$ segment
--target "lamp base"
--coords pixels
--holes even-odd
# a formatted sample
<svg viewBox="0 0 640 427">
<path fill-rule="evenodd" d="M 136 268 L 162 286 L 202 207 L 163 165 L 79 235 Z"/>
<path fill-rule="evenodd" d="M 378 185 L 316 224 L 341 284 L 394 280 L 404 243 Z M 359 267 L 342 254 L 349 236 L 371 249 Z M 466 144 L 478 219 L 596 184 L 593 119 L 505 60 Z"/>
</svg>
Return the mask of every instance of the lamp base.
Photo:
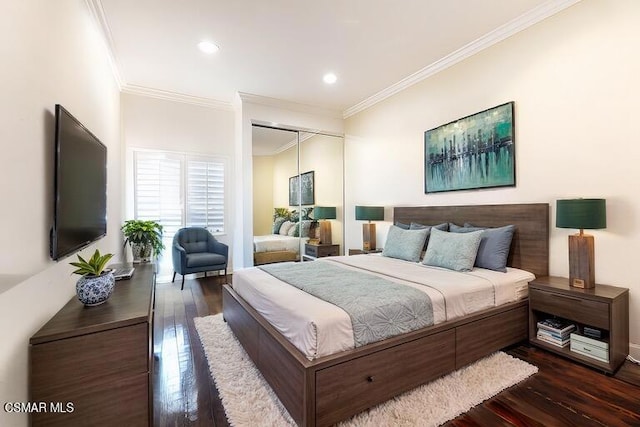
<svg viewBox="0 0 640 427">
<path fill-rule="evenodd" d="M 579 234 L 569 236 L 569 271 L 570 269 L 569 280 L 571 286 L 586 289 L 595 287 L 594 254 L 594 237 L 590 235 Z"/>
<path fill-rule="evenodd" d="M 365 251 L 376 250 L 376 228 L 374 223 L 364 223 L 363 226 L 363 250 Z"/>
<path fill-rule="evenodd" d="M 332 244 L 331 228 L 331 224 L 330 221 L 324 220 L 326 221 L 320 221 L 319 224 L 319 239 L 321 244 Z"/>
</svg>

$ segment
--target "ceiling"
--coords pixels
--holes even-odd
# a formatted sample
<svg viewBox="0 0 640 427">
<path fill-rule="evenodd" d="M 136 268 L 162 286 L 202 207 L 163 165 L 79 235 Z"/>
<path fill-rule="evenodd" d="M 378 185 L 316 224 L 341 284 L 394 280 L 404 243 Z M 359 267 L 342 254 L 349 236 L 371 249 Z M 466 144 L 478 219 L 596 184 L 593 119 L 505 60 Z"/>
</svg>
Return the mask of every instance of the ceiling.
<svg viewBox="0 0 640 427">
<path fill-rule="evenodd" d="M 134 0 L 88 0 L 105 34 L 123 90 L 152 91 L 214 100 L 223 104 L 230 104 L 238 92 L 330 109 L 342 113 L 387 92 L 400 82 L 430 70 L 435 72 L 447 63 L 453 63 L 573 4 L 578 0 L 271 0 Z M 211 40 L 221 48 L 217 53 L 208 56 L 197 49 L 200 40 Z M 334 85 L 326 85 L 321 78 L 329 70 L 339 77 Z"/>
</svg>

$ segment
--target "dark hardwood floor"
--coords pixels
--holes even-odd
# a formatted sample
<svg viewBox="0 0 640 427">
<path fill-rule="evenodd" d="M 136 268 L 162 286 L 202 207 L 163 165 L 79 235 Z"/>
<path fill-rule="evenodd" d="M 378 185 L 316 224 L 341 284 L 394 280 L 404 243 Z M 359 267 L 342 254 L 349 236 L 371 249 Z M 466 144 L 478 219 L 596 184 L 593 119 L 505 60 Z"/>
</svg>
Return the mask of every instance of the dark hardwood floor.
<svg viewBox="0 0 640 427">
<path fill-rule="evenodd" d="M 539 349 L 523 344 L 508 350 L 508 353 L 538 366 L 539 372 L 525 381 L 505 391 L 445 425 L 454 426 L 640 426 L 640 367 L 627 361 L 614 376 L 609 376 Z M 222 311 L 221 284 L 225 281 L 219 275 L 185 281 L 184 291 L 180 291 L 180 283 L 158 283 L 156 290 L 156 307 L 154 329 L 154 426 L 228 426 L 220 399 L 209 373 L 207 362 L 194 326 L 194 318 L 218 313 Z"/>
</svg>

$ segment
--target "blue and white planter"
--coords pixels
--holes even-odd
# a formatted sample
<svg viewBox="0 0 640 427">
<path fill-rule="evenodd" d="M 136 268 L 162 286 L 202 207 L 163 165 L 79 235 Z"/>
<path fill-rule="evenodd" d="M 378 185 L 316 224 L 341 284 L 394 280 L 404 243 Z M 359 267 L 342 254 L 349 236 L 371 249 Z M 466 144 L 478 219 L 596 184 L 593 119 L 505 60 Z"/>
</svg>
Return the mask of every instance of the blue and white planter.
<svg viewBox="0 0 640 427">
<path fill-rule="evenodd" d="M 78 299 L 86 306 L 96 306 L 105 302 L 113 292 L 115 281 L 112 270 L 104 271 L 100 276 L 95 276 L 91 275 L 83 276 L 76 282 L 76 290 Z"/>
</svg>

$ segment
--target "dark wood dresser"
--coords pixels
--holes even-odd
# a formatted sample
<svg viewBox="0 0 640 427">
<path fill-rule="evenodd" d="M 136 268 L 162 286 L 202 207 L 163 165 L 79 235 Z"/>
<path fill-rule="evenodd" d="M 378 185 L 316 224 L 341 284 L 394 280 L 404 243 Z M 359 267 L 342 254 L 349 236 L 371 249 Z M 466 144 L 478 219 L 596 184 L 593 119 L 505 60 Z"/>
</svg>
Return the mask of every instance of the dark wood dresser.
<svg viewBox="0 0 640 427">
<path fill-rule="evenodd" d="M 155 278 L 155 270 L 153 264 L 136 264 L 133 278 L 116 282 L 114 292 L 104 304 L 94 307 L 86 307 L 74 297 L 30 339 L 30 402 L 44 402 L 47 410 L 31 413 L 32 426 L 67 426 L 71 425 L 104 426 L 152 426 L 153 318 Z"/>
</svg>

